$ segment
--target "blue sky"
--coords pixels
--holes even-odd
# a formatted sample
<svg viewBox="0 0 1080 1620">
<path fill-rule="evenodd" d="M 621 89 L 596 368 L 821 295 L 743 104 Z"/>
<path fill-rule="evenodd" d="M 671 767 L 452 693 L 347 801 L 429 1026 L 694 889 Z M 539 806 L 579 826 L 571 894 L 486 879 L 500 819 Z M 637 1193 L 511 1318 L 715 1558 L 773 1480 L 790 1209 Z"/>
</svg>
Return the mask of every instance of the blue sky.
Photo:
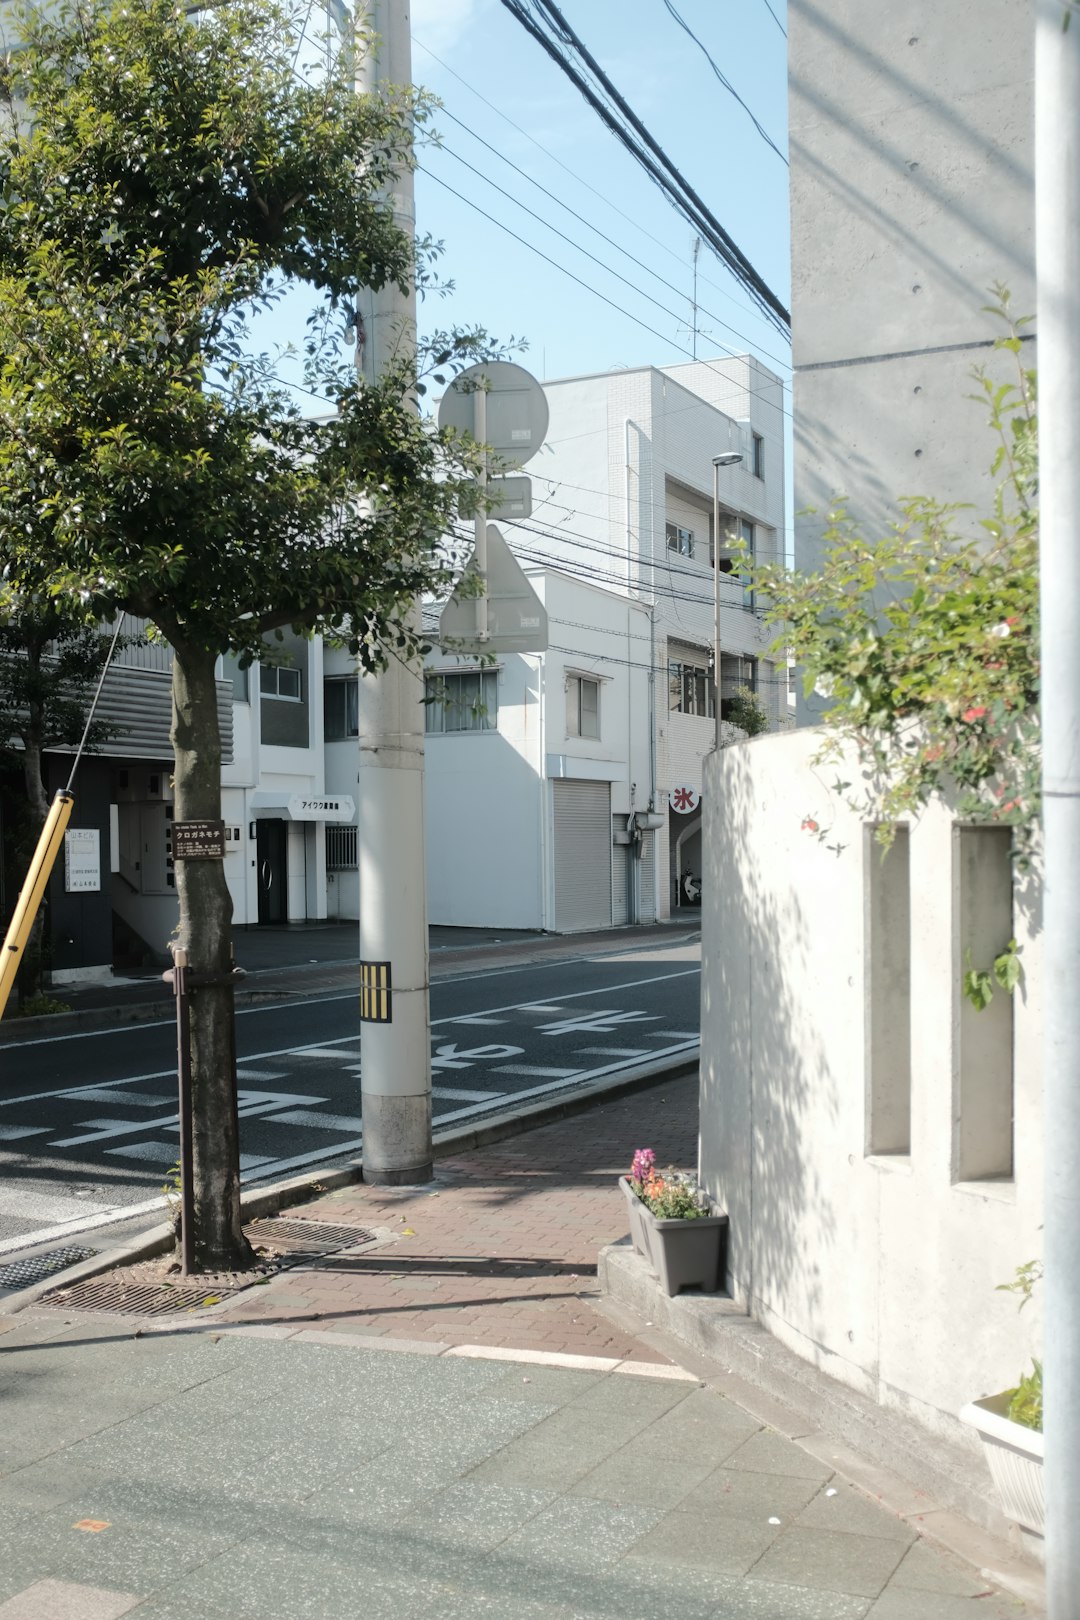
<svg viewBox="0 0 1080 1620">
<path fill-rule="evenodd" d="M 446 110 L 435 118 L 446 149 L 422 153 L 416 191 L 418 226 L 445 242 L 445 273 L 456 283 L 452 301 L 422 312 L 422 319 L 480 322 L 498 337 L 513 333 L 529 341 L 524 363 L 543 377 L 686 359 L 691 349 L 692 231 L 500 0 L 413 0 L 414 78 L 437 94 Z M 564 14 L 625 98 L 776 293 L 789 301 L 787 169 L 659 0 L 565 0 Z M 676 7 L 781 149 L 786 151 L 786 41 L 763 0 L 676 0 Z M 699 355 L 752 348 L 778 370 L 789 354 L 781 337 L 752 311 L 748 297 L 705 248 L 699 257 Z M 491 187 L 492 181 L 609 266 L 603 268 Z M 583 288 L 483 215 L 490 214 L 589 285 Z M 485 141 L 583 217 L 575 218 L 479 142 Z M 606 233 L 619 249 L 597 237 L 582 220 Z M 450 185 L 485 213 L 451 195 Z M 598 293 L 628 312 L 617 313 Z M 772 0 L 782 22 L 784 6 Z"/>
<path fill-rule="evenodd" d="M 691 357 L 692 231 L 500 0 L 412 0 L 414 78 L 444 103 L 434 120 L 444 147 L 424 149 L 416 182 L 417 228 L 444 243 L 439 273 L 455 285 L 452 294 L 421 306 L 421 327 L 481 325 L 500 341 L 515 335 L 529 345 L 517 358 L 543 379 L 642 364 L 673 364 Z M 787 168 L 716 78 L 703 55 L 658 0 L 564 0 L 564 14 L 630 104 L 773 290 L 789 302 Z M 786 151 L 786 41 L 765 0 L 673 0 L 679 10 L 776 143 Z M 747 296 L 705 247 L 699 256 L 698 356 L 750 349 L 787 378 L 789 351 L 782 337 L 753 311 Z M 291 299 L 259 337 L 264 342 L 302 337 L 302 310 Z M 785 0 L 770 0 L 780 22 L 785 22 Z"/>
</svg>

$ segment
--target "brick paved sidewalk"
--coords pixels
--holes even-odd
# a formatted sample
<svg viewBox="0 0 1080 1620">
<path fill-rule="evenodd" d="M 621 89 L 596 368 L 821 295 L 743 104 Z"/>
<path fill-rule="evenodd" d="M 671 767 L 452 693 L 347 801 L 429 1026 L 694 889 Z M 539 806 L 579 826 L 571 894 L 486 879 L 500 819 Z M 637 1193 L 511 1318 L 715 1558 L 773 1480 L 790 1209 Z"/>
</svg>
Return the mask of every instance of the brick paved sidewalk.
<svg viewBox="0 0 1080 1620">
<path fill-rule="evenodd" d="M 396 1240 L 367 1254 L 321 1260 L 309 1269 L 292 1270 L 241 1296 L 222 1320 L 270 1323 L 444 1344 L 471 1344 L 657 1362 L 659 1353 L 619 1328 L 597 1309 L 597 1251 L 627 1233 L 625 1203 L 616 1183 L 638 1146 L 653 1146 L 660 1163 L 694 1167 L 697 1153 L 697 1079 L 693 1077 L 638 1092 L 487 1148 L 438 1161 L 437 1181 L 422 1189 L 357 1186 L 324 1195 L 297 1211 L 306 1216 L 392 1230 Z"/>
</svg>

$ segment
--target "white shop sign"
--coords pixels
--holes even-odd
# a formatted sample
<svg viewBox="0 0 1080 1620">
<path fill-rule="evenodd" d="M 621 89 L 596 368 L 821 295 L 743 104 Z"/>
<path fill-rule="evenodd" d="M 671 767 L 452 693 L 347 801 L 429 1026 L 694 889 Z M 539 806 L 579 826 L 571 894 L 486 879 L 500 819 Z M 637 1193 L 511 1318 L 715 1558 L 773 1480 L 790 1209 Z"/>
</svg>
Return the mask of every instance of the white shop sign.
<svg viewBox="0 0 1080 1620">
<path fill-rule="evenodd" d="M 65 832 L 65 888 L 68 893 L 101 891 L 101 879 L 100 831 L 96 828 L 69 829 Z"/>
</svg>

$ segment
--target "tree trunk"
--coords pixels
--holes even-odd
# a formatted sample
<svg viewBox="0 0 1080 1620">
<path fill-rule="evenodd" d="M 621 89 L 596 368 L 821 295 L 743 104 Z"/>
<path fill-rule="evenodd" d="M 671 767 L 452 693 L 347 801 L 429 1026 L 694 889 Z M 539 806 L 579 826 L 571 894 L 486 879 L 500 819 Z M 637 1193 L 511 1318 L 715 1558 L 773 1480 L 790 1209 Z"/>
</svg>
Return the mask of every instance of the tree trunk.
<svg viewBox="0 0 1080 1620">
<path fill-rule="evenodd" d="M 232 907 L 221 859 L 198 858 L 175 861 L 180 908 L 179 945 L 187 950 L 190 973 L 220 975 L 225 983 L 193 988 L 191 999 L 192 1128 L 194 1160 L 195 1265 L 198 1272 L 241 1269 L 253 1263 L 253 1253 L 241 1229 L 238 1118 L 237 1111 L 231 927 Z M 215 678 L 216 654 L 207 648 L 174 640 L 172 739 L 175 757 L 175 820 L 221 820 L 221 749 Z"/>
</svg>

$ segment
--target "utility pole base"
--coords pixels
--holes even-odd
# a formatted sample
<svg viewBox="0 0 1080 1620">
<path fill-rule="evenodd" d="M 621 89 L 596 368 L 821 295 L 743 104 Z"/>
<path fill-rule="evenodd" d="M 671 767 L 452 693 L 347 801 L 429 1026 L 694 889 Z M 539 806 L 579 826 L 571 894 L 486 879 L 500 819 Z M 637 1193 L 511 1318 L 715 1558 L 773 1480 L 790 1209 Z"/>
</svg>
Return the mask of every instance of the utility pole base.
<svg viewBox="0 0 1080 1620">
<path fill-rule="evenodd" d="M 417 1095 L 405 1097 L 364 1093 L 362 1103 L 363 1129 L 362 1167 L 363 1181 L 375 1185 L 420 1185 L 433 1179 L 433 1160 L 431 1150 L 431 1097 L 429 1091 Z"/>
</svg>

